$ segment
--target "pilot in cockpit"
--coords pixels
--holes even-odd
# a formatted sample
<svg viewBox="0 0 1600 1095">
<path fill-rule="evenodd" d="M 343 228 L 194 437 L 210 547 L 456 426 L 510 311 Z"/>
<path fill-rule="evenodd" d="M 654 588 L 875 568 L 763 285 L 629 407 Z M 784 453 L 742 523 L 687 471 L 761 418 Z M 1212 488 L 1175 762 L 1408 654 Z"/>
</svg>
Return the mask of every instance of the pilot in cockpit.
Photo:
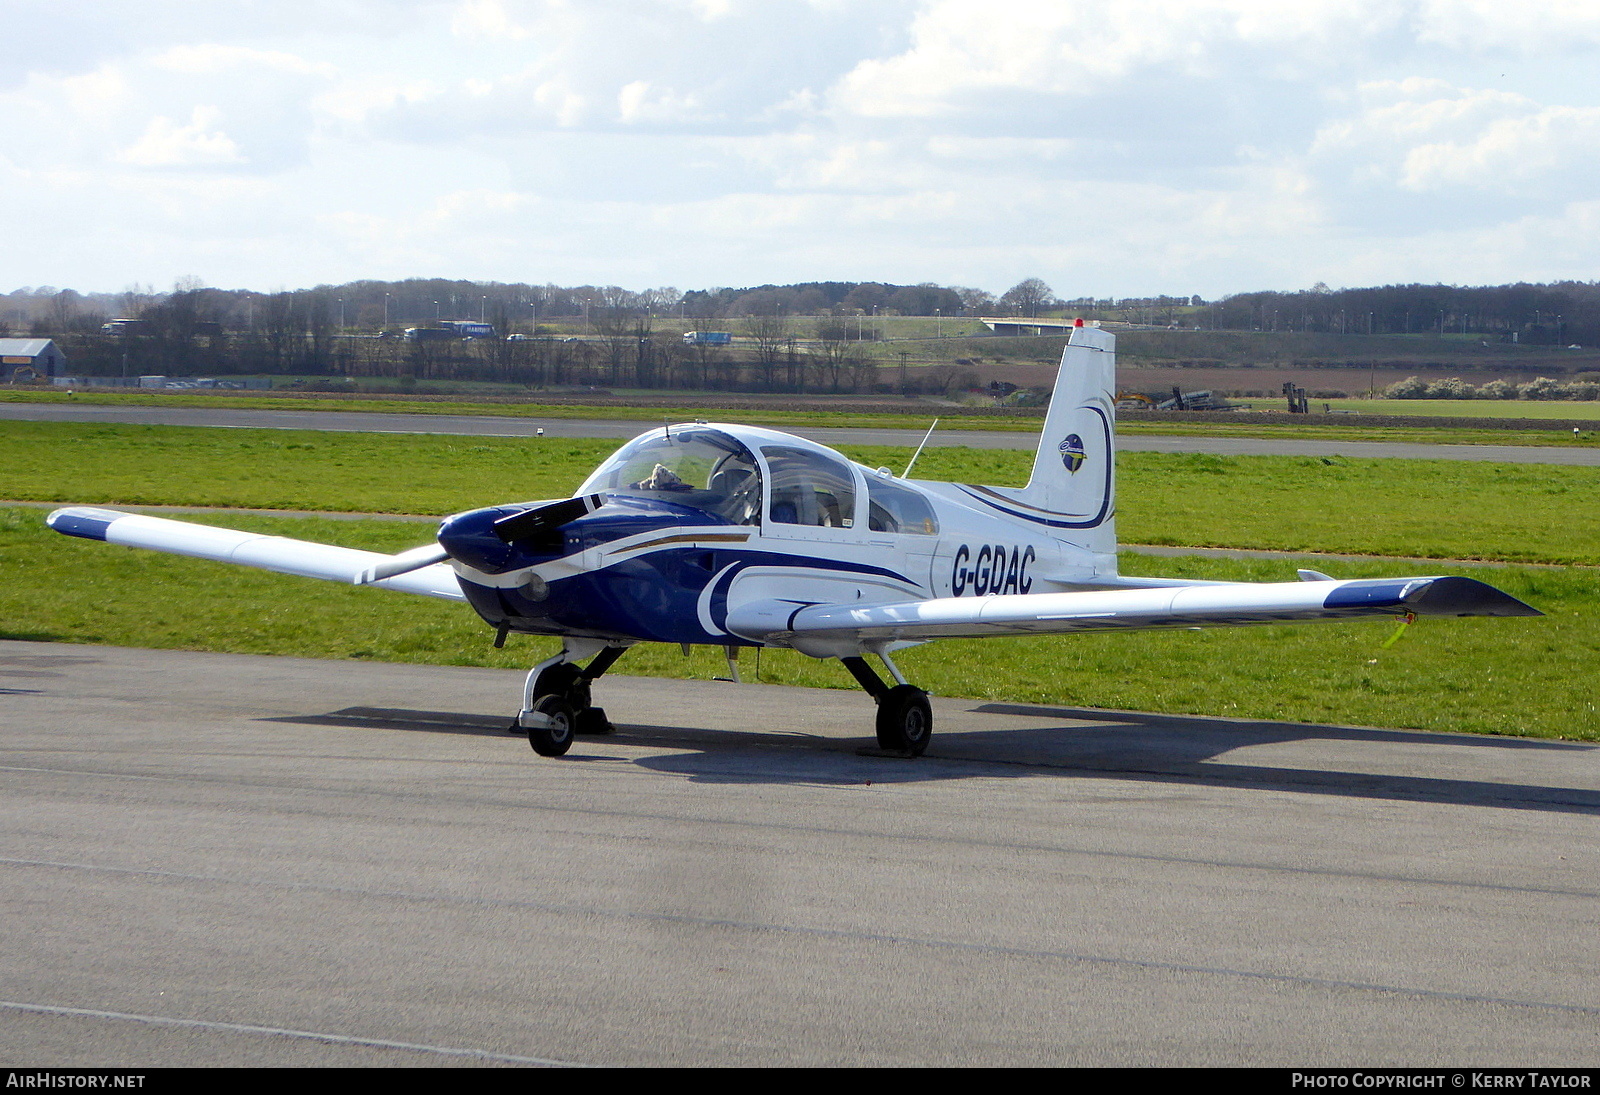
<svg viewBox="0 0 1600 1095">
<path fill-rule="evenodd" d="M 629 484 L 629 489 L 657 491 L 687 491 L 693 489 L 674 472 L 661 463 L 657 463 L 651 474 L 641 481 Z"/>
</svg>

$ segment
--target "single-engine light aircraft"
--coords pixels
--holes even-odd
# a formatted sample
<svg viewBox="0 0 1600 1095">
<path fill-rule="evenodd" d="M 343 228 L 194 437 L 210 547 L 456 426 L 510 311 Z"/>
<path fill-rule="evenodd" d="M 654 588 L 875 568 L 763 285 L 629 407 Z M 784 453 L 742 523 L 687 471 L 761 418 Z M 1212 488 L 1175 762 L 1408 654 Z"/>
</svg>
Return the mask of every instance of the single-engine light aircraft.
<svg viewBox="0 0 1600 1095">
<path fill-rule="evenodd" d="M 740 647 L 784 647 L 841 663 L 877 703 L 876 735 L 883 750 L 913 757 L 925 751 L 933 725 L 926 692 L 907 681 L 890 656 L 899 649 L 941 638 L 1159 628 L 1193 628 L 1384 616 L 1538 616 L 1540 612 L 1482 581 L 1448 576 L 1339 580 L 1305 569 L 1296 583 L 1221 583 L 1118 575 L 1114 526 L 1114 335 L 1078 321 L 1065 348 L 1028 485 L 1012 488 L 917 480 L 856 464 L 820 444 L 768 429 L 696 422 L 653 429 L 622 446 L 567 499 L 509 504 L 447 516 L 432 543 L 393 556 L 94 508 L 72 507 L 52 512 L 48 524 L 63 534 L 468 603 L 496 632 L 496 646 L 511 632 L 560 637 L 563 650 L 530 670 L 515 723 L 541 756 L 563 755 L 576 734 L 610 731 L 604 711 L 591 702 L 591 685 L 637 642 L 724 646 L 731 666 Z M 894 683 L 887 683 L 866 659 L 880 659 Z"/>
</svg>

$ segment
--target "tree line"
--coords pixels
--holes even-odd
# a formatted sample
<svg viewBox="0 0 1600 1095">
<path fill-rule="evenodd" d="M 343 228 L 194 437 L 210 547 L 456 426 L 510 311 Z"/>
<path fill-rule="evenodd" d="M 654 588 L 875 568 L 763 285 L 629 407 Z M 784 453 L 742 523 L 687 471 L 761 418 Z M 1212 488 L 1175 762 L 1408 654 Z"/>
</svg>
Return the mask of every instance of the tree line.
<svg viewBox="0 0 1600 1095">
<path fill-rule="evenodd" d="M 282 375 L 326 379 L 312 385 L 330 390 L 380 378 L 399 379 L 403 390 L 419 390 L 430 382 L 466 380 L 504 383 L 530 388 L 572 387 L 794 392 L 867 393 L 899 390 L 945 394 L 978 381 L 972 371 L 943 366 L 888 373 L 865 347 L 875 333 L 846 317 L 800 317 L 754 314 L 726 322 L 738 339 L 729 346 L 686 342 L 676 324 L 662 331 L 649 313 L 616 306 L 591 311 L 583 335 L 546 334 L 485 337 L 411 338 L 393 334 L 353 334 L 338 330 L 315 295 L 285 294 L 270 301 L 252 328 L 231 332 L 215 321 L 200 319 L 194 293 L 178 292 L 145 310 L 138 322 L 108 334 L 96 328 L 56 334 L 73 375 L 136 377 L 152 374 L 174 376 Z"/>
<path fill-rule="evenodd" d="M 1428 334 L 1545 345 L 1600 344 L 1600 283 L 1568 281 L 1545 284 L 1520 283 L 1490 287 L 1471 287 L 1416 284 L 1333 290 L 1322 284 L 1297 292 L 1264 291 L 1238 294 L 1192 310 L 1194 324 L 1219 329 L 1275 330 L 1346 334 Z"/>
<path fill-rule="evenodd" d="M 72 289 L 22 288 L 0 298 L 0 334 L 53 337 L 69 333 L 91 333 L 110 319 L 131 319 L 170 326 L 175 323 L 213 324 L 227 332 L 244 332 L 298 323 L 306 331 L 377 332 L 465 319 L 494 324 L 501 333 L 536 333 L 542 324 L 592 324 L 608 316 L 730 321 L 753 316 L 919 316 L 1036 315 L 1063 304 L 1042 280 L 1030 277 L 997 297 L 981 289 L 874 282 L 821 282 L 683 291 L 670 286 L 637 291 L 615 286 L 566 286 L 436 279 L 368 280 L 272 293 L 218 289 L 185 278 L 168 293 L 136 286 L 117 294 L 82 294 Z"/>
<path fill-rule="evenodd" d="M 0 335 L 51 337 L 60 341 L 74 372 L 95 375 L 293 374 L 357 378 L 496 379 L 520 384 L 753 388 L 774 391 L 858 391 L 884 387 L 861 343 L 874 335 L 866 316 L 1016 316 L 1079 315 L 1172 327 L 1381 335 L 1412 334 L 1550 345 L 1600 344 L 1600 283 L 1570 282 L 1474 287 L 1415 285 L 1240 293 L 1210 303 L 1197 296 L 1061 299 L 1045 281 L 1028 277 L 997 297 L 979 289 L 877 282 L 818 282 L 682 291 L 670 286 L 636 292 L 615 286 L 559 286 L 435 279 L 364 281 L 271 293 L 218 289 L 187 279 L 165 293 L 135 286 L 119 294 L 86 294 L 51 288 L 21 289 L 0 298 Z M 399 334 L 409 327 L 435 327 L 447 319 L 492 323 L 498 338 L 480 343 L 404 341 Z M 729 331 L 740 337 L 733 347 L 683 345 L 678 333 L 688 329 Z"/>
</svg>

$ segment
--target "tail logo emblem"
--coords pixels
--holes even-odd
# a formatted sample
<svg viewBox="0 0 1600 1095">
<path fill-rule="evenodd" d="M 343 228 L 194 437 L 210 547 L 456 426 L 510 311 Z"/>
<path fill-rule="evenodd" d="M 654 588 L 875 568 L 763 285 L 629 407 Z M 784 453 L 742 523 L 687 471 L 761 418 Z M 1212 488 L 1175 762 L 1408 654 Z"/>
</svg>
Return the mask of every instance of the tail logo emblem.
<svg viewBox="0 0 1600 1095">
<path fill-rule="evenodd" d="M 1059 449 L 1064 465 L 1070 473 L 1076 473 L 1085 461 L 1086 455 L 1084 445 L 1079 435 L 1071 434 L 1060 444 Z"/>
</svg>

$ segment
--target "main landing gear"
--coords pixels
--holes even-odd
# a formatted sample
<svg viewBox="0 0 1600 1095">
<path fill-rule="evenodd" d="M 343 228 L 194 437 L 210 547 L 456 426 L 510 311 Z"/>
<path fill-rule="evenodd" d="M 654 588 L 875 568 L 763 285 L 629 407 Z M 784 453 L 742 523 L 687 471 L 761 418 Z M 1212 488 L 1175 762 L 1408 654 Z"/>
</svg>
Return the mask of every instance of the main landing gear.
<svg viewBox="0 0 1600 1095">
<path fill-rule="evenodd" d="M 526 732 L 532 748 L 542 756 L 561 756 L 568 751 L 576 734 L 603 735 L 614 730 L 603 709 L 592 705 L 590 685 L 618 660 L 629 644 L 611 645 L 599 640 L 571 638 L 564 640 L 562 653 L 536 665 L 527 676 L 522 710 L 509 728 L 513 732 Z M 907 759 L 923 755 L 931 738 L 932 716 L 926 691 L 909 684 L 885 652 L 876 651 L 896 683 L 890 685 L 859 655 L 839 659 L 877 704 L 876 735 L 881 750 Z M 585 658 L 591 658 L 586 667 L 575 664 Z"/>
<path fill-rule="evenodd" d="M 908 683 L 885 653 L 879 652 L 879 656 L 897 683 L 891 687 L 859 656 L 841 658 L 841 662 L 877 703 L 876 734 L 880 746 L 884 751 L 910 758 L 921 756 L 931 739 L 932 715 L 926 692 Z"/>
<path fill-rule="evenodd" d="M 532 748 L 542 756 L 560 756 L 567 752 L 576 734 L 596 735 L 612 733 L 614 729 L 603 709 L 592 705 L 590 684 L 612 666 L 626 649 L 627 645 L 608 645 L 597 640 L 566 639 L 560 654 L 533 667 L 525 683 L 523 708 L 509 729 L 515 732 L 526 731 Z M 587 666 L 581 667 L 574 662 L 595 654 Z"/>
</svg>

